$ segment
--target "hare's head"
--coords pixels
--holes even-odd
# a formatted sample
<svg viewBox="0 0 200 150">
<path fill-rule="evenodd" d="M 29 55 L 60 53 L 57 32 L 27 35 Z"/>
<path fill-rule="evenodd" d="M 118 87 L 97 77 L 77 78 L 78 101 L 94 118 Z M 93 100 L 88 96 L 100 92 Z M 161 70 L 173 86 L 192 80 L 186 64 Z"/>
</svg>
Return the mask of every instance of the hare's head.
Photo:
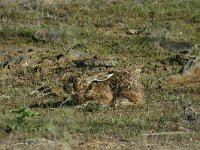
<svg viewBox="0 0 200 150">
<path fill-rule="evenodd" d="M 74 90 L 76 91 L 80 91 L 84 90 L 84 91 L 90 86 L 92 82 L 101 82 L 106 80 L 112 77 L 113 74 L 111 73 L 105 72 L 101 72 L 99 73 L 95 73 L 91 75 L 80 75 L 71 77 L 68 79 L 73 85 Z"/>
<path fill-rule="evenodd" d="M 93 75 L 87 75 L 85 74 L 74 76 L 69 77 L 65 85 L 66 89 L 67 89 L 67 87 L 72 87 L 72 90 L 68 93 L 71 93 L 71 97 L 74 104 L 80 104 L 89 100 L 99 100 L 100 97 L 101 101 L 103 99 L 106 101 L 104 102 L 110 101 L 112 100 L 112 96 L 111 92 L 108 87 L 103 84 L 105 83 L 102 83 L 102 85 L 96 82 L 101 82 L 106 80 L 110 78 L 113 74 L 107 72 L 102 72 L 100 73 L 93 73 Z M 95 82 L 93 85 L 92 82 Z M 71 88 L 68 88 L 69 89 Z"/>
<path fill-rule="evenodd" d="M 70 89 L 74 91 L 78 91 L 80 87 L 83 83 L 83 78 L 82 80 L 81 76 L 76 76 L 72 75 L 68 77 L 68 78 L 65 82 L 63 88 L 66 92 L 67 91 Z M 73 93 L 72 91 L 71 94 Z M 70 95 L 70 92 L 69 93 Z"/>
<path fill-rule="evenodd" d="M 73 94 L 73 93 L 84 89 L 84 83 L 83 79 L 79 76 L 70 76 L 66 81 L 64 84 L 63 88 L 66 93 L 69 94 Z"/>
</svg>

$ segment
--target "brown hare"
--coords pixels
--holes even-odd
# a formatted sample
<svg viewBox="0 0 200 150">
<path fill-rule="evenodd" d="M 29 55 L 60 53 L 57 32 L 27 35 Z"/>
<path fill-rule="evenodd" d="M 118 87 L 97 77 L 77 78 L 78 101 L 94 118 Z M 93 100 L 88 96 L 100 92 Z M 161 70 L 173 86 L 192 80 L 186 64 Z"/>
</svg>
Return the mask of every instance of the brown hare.
<svg viewBox="0 0 200 150">
<path fill-rule="evenodd" d="M 140 71 L 141 70 L 137 69 L 132 70 L 130 69 L 131 70 L 114 71 L 96 72 L 91 75 L 82 75 L 76 76 L 69 78 L 68 83 L 72 82 L 73 90 L 71 96 L 71 100 L 76 104 L 81 104 L 87 101 L 97 101 L 101 103 L 102 105 L 107 106 L 114 104 L 114 106 L 121 106 L 119 105 L 125 106 L 123 105 L 135 106 L 143 103 L 143 92 L 139 77 L 140 77 Z"/>
</svg>

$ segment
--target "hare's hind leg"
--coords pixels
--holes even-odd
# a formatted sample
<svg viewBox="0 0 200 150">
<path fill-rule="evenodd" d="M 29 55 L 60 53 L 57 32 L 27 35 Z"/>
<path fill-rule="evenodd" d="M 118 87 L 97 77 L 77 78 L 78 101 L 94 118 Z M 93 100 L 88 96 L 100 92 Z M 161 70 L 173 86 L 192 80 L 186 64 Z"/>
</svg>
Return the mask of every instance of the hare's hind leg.
<svg viewBox="0 0 200 150">
<path fill-rule="evenodd" d="M 110 87 L 108 85 L 104 85 L 104 83 L 100 84 L 102 83 L 92 83 L 90 89 L 89 87 L 85 95 L 85 97 L 86 99 L 95 100 L 101 103 L 101 104 L 106 106 L 110 104 L 113 98 L 113 97 Z"/>
<path fill-rule="evenodd" d="M 121 98 L 120 96 L 121 105 L 124 106 L 134 106 L 141 105 L 143 102 L 143 94 L 141 90 L 137 90 L 135 91 L 127 92 L 123 92 L 123 94 Z"/>
</svg>

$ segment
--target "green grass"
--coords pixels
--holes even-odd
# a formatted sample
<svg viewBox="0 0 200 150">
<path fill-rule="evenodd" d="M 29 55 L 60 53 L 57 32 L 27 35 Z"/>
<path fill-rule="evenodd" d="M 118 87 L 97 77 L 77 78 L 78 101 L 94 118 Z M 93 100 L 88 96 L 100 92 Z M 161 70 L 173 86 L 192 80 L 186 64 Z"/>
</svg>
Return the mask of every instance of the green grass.
<svg viewBox="0 0 200 150">
<path fill-rule="evenodd" d="M 200 34 L 197 30 L 200 23 L 199 18 L 200 0 L 188 0 L 180 1 L 170 0 L 154 1 L 148 0 L 140 3 L 132 0 L 123 0 L 113 1 L 109 0 L 89 1 L 65 1 L 65 3 L 54 2 L 50 4 L 41 3 L 37 0 L 22 3 L 15 1 L 12 3 L 6 3 L 6 0 L 1 0 L 0 5 L 0 52 L 17 47 L 24 49 L 32 48 L 36 51 L 36 55 L 40 57 L 53 56 L 63 53 L 66 49 L 71 48 L 84 51 L 86 50 L 92 53 L 100 56 L 109 57 L 113 56 L 120 61 L 117 67 L 124 67 L 130 64 L 134 64 L 143 65 L 142 82 L 144 86 L 145 102 L 143 106 L 134 109 L 130 108 L 109 109 L 105 108 L 93 108 L 98 111 L 87 112 L 92 108 L 84 110 L 72 107 L 68 108 L 38 108 L 28 109 L 29 113 L 34 115 L 23 116 L 23 112 L 19 113 L 12 112 L 21 108 L 27 108 L 32 102 L 43 103 L 62 101 L 62 98 L 52 97 L 44 97 L 40 99 L 29 95 L 31 92 L 43 84 L 52 85 L 60 85 L 56 79 L 67 73 L 63 71 L 57 74 L 45 73 L 44 76 L 36 75 L 31 67 L 24 71 L 19 69 L 21 75 L 25 74 L 34 79 L 20 84 L 13 81 L 0 81 L 0 114 L 0 141 L 12 134 L 19 137 L 19 141 L 35 137 L 46 137 L 60 140 L 65 139 L 68 134 L 75 135 L 83 135 L 86 137 L 102 137 L 110 136 L 116 139 L 122 139 L 131 140 L 135 137 L 139 137 L 142 133 L 179 131 L 180 126 L 197 133 L 188 138 L 199 138 L 199 131 L 200 127 L 197 124 L 188 122 L 182 119 L 181 114 L 176 108 L 176 101 L 180 99 L 185 102 L 191 102 L 198 111 L 200 107 L 199 98 L 199 93 L 200 83 L 184 86 L 166 86 L 163 80 L 168 76 L 177 72 L 182 67 L 176 64 L 172 65 L 168 64 L 168 58 L 174 54 L 169 54 L 159 48 L 156 44 L 163 41 L 188 42 L 198 45 Z M 130 35 L 126 34 L 127 30 L 141 28 L 146 26 L 148 28 L 139 35 Z M 38 32 L 46 30 L 48 35 L 42 33 L 42 36 L 38 36 Z M 169 68 L 169 70 L 164 69 L 162 61 Z M 194 54 L 199 55 L 198 48 Z"/>
</svg>

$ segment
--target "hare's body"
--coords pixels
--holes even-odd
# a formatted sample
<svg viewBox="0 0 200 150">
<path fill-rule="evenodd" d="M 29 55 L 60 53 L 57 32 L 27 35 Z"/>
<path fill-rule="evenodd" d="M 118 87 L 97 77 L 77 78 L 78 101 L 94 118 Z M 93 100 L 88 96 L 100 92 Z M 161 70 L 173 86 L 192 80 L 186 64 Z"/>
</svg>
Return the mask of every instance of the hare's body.
<svg viewBox="0 0 200 150">
<path fill-rule="evenodd" d="M 92 83 L 85 89 L 78 88 L 74 88 L 74 91 L 71 97 L 74 102 L 74 104 L 81 104 L 87 101 L 97 101 L 104 105 L 108 105 L 112 102 L 113 98 L 113 95 L 109 86 L 99 82 L 94 83 L 96 82 Z M 82 87 L 81 84 L 80 86 Z"/>
<path fill-rule="evenodd" d="M 131 72 L 131 70 L 125 71 L 126 70 L 122 71 L 100 72 L 93 73 L 93 75 L 84 75 L 76 77 L 73 77 L 73 84 L 74 94 L 72 94 L 72 99 L 76 104 L 80 104 L 87 101 L 92 100 L 98 101 L 99 102 L 104 105 L 108 105 L 112 104 L 119 105 L 128 105 L 135 106 L 141 104 L 143 101 L 143 97 L 142 86 L 139 79 L 139 72 L 136 70 Z"/>
<path fill-rule="evenodd" d="M 132 105 L 134 106 L 142 103 L 143 101 L 143 97 L 142 86 L 140 82 L 139 75 L 140 77 L 139 72 L 119 71 L 113 72 L 114 75 L 109 79 L 108 78 L 108 83 L 111 88 L 112 92 L 114 96 L 113 102 L 117 105 Z"/>
</svg>

